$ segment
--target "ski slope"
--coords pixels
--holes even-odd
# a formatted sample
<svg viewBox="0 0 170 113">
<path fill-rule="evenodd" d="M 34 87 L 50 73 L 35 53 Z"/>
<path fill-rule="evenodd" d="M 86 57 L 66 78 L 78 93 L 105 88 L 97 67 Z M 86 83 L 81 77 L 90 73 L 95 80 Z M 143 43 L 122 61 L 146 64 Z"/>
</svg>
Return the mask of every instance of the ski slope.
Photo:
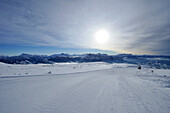
<svg viewBox="0 0 170 113">
<path fill-rule="evenodd" d="M 111 67 L 114 65 L 102 62 L 84 63 L 64 63 L 46 64 L 30 64 L 26 65 L 18 64 L 9 64 L 1 63 L 0 61 L 0 77 L 6 76 L 4 77 L 11 76 L 27 76 L 32 75 L 30 76 L 39 75 L 57 74 L 66 74 L 71 73 L 84 72 L 97 70 L 113 68 Z M 128 65 L 130 65 L 129 63 Z"/>
<path fill-rule="evenodd" d="M 137 70 L 136 66 L 132 65 L 124 64 L 109 64 L 108 68 L 104 67 L 97 70 L 93 70 L 89 71 L 86 67 L 86 70 L 78 72 L 79 71 L 71 71 L 71 73 L 47 74 L 31 75 L 27 75 L 9 76 L 1 75 L 0 80 L 0 113 L 168 113 L 170 110 L 170 95 L 169 82 L 170 78 L 168 74 L 170 74 L 170 70 L 154 70 L 154 73 L 150 73 L 150 69 L 145 68 L 141 70 Z M 103 64 L 96 64 L 92 65 L 88 65 L 90 70 L 90 66 L 94 67 L 94 65 L 101 65 Z M 163 75 L 166 74 L 166 76 Z"/>
</svg>

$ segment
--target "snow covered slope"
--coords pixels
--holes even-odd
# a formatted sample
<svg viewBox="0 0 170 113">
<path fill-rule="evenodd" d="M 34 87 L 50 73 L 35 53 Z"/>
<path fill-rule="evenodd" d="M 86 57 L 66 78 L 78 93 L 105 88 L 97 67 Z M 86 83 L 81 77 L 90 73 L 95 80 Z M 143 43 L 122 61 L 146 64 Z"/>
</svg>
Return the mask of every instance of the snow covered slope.
<svg viewBox="0 0 170 113">
<path fill-rule="evenodd" d="M 21 72 L 17 72 L 22 74 L 17 76 L 5 76 L 1 68 L 2 77 L 0 77 L 0 113 L 168 113 L 170 110 L 170 88 L 161 84 L 166 81 L 169 85 L 170 77 L 169 78 L 170 70 L 155 70 L 152 74 L 151 69 L 143 68 L 139 71 L 135 65 L 121 64 L 112 64 L 94 63 L 85 64 L 56 64 L 57 69 L 63 71 L 56 71 L 56 74 L 47 74 L 48 70 L 53 73 L 53 66 L 49 65 L 39 65 L 26 65 L 9 65 L 12 67 L 7 67 L 2 69 L 8 69 L 12 68 L 12 71 L 19 70 L 22 66 L 23 70 L 31 69 L 27 72 L 35 75 L 33 76 L 28 76 Z M 42 69 L 37 76 L 31 70 L 36 72 L 37 69 Z M 160 79 L 162 82 L 153 81 L 156 79 Z M 73 71 L 74 69 L 76 69 L 82 72 Z M 81 71 L 80 65 L 83 69 Z M 14 72 L 11 71 L 13 75 Z M 52 68 L 51 70 L 48 69 Z"/>
<path fill-rule="evenodd" d="M 93 63 L 64 63 L 46 64 L 30 64 L 26 65 L 18 64 L 10 64 L 0 63 L 0 77 L 7 76 L 19 76 L 36 75 L 44 75 L 59 74 L 74 73 L 79 72 L 92 71 L 96 70 L 107 69 L 112 68 L 112 64 L 110 64 L 102 62 L 95 62 Z"/>
</svg>

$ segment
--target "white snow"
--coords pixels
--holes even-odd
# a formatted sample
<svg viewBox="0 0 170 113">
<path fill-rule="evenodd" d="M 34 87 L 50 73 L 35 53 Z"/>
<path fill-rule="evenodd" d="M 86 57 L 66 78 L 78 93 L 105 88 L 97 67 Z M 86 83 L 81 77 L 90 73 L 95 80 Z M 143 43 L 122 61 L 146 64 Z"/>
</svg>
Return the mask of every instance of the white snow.
<svg viewBox="0 0 170 113">
<path fill-rule="evenodd" d="M 26 65 L 16 64 L 8 64 L 0 63 L 0 77 L 5 76 L 20 76 L 37 75 L 44 75 L 49 73 L 50 71 L 52 75 L 53 74 L 60 74 L 73 73 L 80 72 L 91 71 L 104 69 L 108 69 L 112 67 L 112 65 L 107 64 L 109 63 L 100 62 L 97 62 L 93 63 L 65 63 L 47 64 L 30 64 Z"/>
<path fill-rule="evenodd" d="M 154 72 L 152 74 L 152 69 L 146 68 L 143 66 L 141 70 L 138 70 L 136 65 L 128 64 L 112 64 L 102 63 L 96 62 L 98 63 L 69 63 L 48 65 L 42 64 L 16 65 L 12 65 L 0 63 L 0 113 L 168 113 L 170 110 L 170 70 L 154 69 Z M 51 71 L 51 75 L 47 73 Z"/>
</svg>

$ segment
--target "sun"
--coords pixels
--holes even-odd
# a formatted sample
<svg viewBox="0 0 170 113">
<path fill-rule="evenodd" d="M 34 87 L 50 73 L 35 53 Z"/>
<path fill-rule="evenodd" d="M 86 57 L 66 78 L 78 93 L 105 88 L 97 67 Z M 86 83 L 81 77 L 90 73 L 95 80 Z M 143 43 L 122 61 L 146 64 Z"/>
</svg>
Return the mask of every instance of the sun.
<svg viewBox="0 0 170 113">
<path fill-rule="evenodd" d="M 109 33 L 104 29 L 100 29 L 102 30 L 97 31 L 95 35 L 95 40 L 96 38 L 97 43 L 102 44 L 107 42 L 109 38 Z"/>
</svg>

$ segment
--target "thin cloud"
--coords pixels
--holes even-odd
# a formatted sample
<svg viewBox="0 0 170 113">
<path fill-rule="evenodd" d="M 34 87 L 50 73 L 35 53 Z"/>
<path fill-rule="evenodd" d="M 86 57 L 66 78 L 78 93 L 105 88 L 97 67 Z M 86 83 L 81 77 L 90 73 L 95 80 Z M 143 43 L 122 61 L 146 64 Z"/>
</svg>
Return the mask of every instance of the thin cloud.
<svg viewBox="0 0 170 113">
<path fill-rule="evenodd" d="M 124 52 L 138 54 L 169 54 L 170 52 L 169 42 L 170 38 L 170 12 L 170 1 L 168 0 L 161 1 L 159 0 L 150 1 L 146 0 L 128 0 L 124 1 L 116 0 L 93 0 L 79 1 L 57 0 L 17 0 L 0 0 L 0 44 L 8 44 L 12 43 L 24 45 L 34 45 L 63 47 L 70 48 L 68 47 L 81 48 L 89 48 L 106 50 L 110 50 L 118 52 Z M 110 39 L 106 46 L 99 45 L 98 46 L 94 40 L 94 35 L 97 30 L 103 28 L 108 30 L 110 34 Z"/>
</svg>

